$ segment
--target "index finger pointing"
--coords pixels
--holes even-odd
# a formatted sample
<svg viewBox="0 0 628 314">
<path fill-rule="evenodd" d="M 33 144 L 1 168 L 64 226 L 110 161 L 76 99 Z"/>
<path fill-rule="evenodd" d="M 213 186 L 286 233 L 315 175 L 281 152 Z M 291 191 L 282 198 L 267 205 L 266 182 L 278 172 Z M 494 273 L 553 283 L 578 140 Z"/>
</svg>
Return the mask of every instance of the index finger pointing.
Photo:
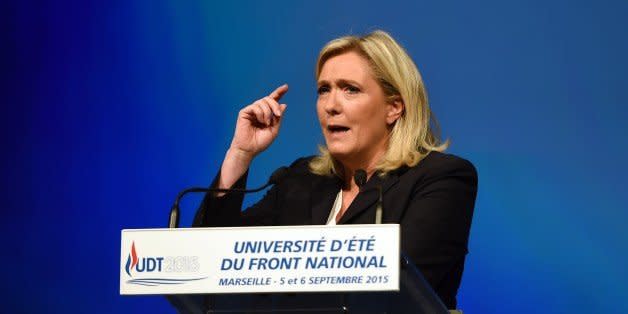
<svg viewBox="0 0 628 314">
<path fill-rule="evenodd" d="M 288 91 L 288 84 L 283 84 L 283 85 L 274 90 L 269 96 L 270 97 L 277 101 L 279 101 L 284 94 Z"/>
</svg>

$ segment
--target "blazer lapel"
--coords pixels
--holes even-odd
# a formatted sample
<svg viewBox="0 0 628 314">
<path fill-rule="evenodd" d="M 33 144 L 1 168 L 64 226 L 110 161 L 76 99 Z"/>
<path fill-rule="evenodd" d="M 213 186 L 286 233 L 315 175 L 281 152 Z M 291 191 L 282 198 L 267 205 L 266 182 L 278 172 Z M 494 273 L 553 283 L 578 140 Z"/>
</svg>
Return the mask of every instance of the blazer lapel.
<svg viewBox="0 0 628 314">
<path fill-rule="evenodd" d="M 382 178 L 376 173 L 372 175 L 368 182 L 363 186 L 361 190 L 338 222 L 338 224 L 344 224 L 360 213 L 368 209 L 369 207 L 377 202 L 379 197 L 378 187 L 381 186 L 382 190 L 382 195 L 399 181 L 397 173 L 391 172 Z"/>
<path fill-rule="evenodd" d="M 342 186 L 342 182 L 339 178 L 335 177 L 323 177 L 319 180 L 312 180 L 311 195 L 312 210 L 311 214 L 312 218 L 312 224 L 317 225 L 326 224 L 328 218 L 337 194 L 340 190 Z"/>
</svg>

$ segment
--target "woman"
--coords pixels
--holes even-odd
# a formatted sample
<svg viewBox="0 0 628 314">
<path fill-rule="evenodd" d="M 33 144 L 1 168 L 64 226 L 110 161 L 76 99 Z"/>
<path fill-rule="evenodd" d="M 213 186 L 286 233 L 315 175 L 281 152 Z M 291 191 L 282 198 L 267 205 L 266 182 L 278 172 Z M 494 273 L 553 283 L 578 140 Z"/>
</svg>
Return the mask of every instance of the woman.
<svg viewBox="0 0 628 314">
<path fill-rule="evenodd" d="M 374 222 L 380 186 L 383 194 L 383 222 L 401 224 L 401 249 L 413 260 L 448 308 L 456 308 L 456 294 L 461 280 L 477 186 L 477 177 L 474 167 L 466 160 L 442 152 L 448 143 L 441 143 L 430 125 L 430 111 L 420 74 L 407 53 L 386 32 L 376 31 L 363 37 L 347 36 L 329 42 L 321 51 L 316 66 L 316 76 L 318 88 L 317 113 L 326 144 L 319 156 L 299 159 L 291 165 L 287 176 L 267 193 L 262 200 L 241 213 L 242 193 L 208 194 L 195 217 L 196 226 L 343 224 L 362 224 Z M 289 90 L 284 84 L 267 96 L 242 109 L 238 116 L 234 138 L 227 152 L 220 171 L 211 186 L 222 188 L 245 188 L 248 167 L 255 156 L 266 149 L 277 136 L 286 107 L 279 99 Z M 354 180 L 354 175 L 358 169 L 366 170 L 368 180 L 360 189 Z"/>
</svg>

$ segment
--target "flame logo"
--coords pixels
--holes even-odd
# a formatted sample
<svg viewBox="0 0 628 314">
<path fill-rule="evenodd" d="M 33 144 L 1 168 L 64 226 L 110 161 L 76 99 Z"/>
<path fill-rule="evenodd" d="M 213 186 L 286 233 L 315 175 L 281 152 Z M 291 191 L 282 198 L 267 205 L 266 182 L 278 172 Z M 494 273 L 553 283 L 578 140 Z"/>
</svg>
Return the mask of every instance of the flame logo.
<svg viewBox="0 0 628 314">
<path fill-rule="evenodd" d="M 129 276 L 132 276 L 130 272 L 137 264 L 138 262 L 138 258 L 137 256 L 134 242 L 132 242 L 132 244 L 131 253 L 129 254 L 125 268 L 126 272 Z"/>
</svg>

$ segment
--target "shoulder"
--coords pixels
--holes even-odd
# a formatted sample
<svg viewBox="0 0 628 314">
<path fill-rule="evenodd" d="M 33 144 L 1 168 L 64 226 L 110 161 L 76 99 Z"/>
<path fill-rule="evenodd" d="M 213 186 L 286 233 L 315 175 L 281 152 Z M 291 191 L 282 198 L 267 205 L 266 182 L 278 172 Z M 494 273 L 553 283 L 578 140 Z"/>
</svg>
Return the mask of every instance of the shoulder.
<svg viewBox="0 0 628 314">
<path fill-rule="evenodd" d="M 416 165 L 402 170 L 400 177 L 409 177 L 417 181 L 427 183 L 444 179 L 457 179 L 465 181 L 468 185 L 477 186 L 478 177 L 476 167 L 469 161 L 455 155 L 433 151 Z"/>
<path fill-rule="evenodd" d="M 298 175 L 311 174 L 310 170 L 309 169 L 309 165 L 310 161 L 316 156 L 305 156 L 307 157 L 302 157 L 297 159 L 291 163 L 289 167 L 288 167 L 290 174 L 294 175 Z"/>
<path fill-rule="evenodd" d="M 311 160 L 317 156 L 308 156 L 299 158 L 292 162 L 288 168 L 288 173 L 286 177 L 292 180 L 313 180 L 319 178 L 325 178 L 315 174 L 311 172 L 309 165 Z"/>
<path fill-rule="evenodd" d="M 456 172 L 466 172 L 476 177 L 477 177 L 477 170 L 471 162 L 465 159 L 452 154 L 450 154 L 433 151 L 429 154 L 415 167 L 417 168 L 421 168 L 429 174 L 438 174 Z"/>
<path fill-rule="evenodd" d="M 323 187 L 331 186 L 335 186 L 338 180 L 336 177 L 328 177 L 315 174 L 310 171 L 309 165 L 310 161 L 316 156 L 309 156 L 300 158 L 291 163 L 286 174 L 277 186 L 286 197 L 297 198 L 312 194 L 311 193 L 312 191 Z"/>
</svg>

